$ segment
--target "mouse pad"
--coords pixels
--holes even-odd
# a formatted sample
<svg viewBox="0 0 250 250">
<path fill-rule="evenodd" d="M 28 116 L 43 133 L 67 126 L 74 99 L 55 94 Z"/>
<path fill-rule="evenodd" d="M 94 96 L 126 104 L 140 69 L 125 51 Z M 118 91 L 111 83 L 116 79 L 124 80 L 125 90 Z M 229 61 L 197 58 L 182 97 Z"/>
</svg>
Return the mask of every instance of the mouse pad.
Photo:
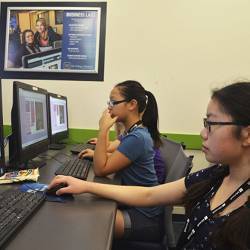
<svg viewBox="0 0 250 250">
<path fill-rule="evenodd" d="M 25 183 L 20 186 L 20 191 L 25 192 L 34 192 L 32 193 L 39 192 L 45 192 L 47 190 L 48 186 L 48 185 L 40 183 Z M 66 196 L 48 195 L 46 193 L 46 201 L 55 202 L 65 202 L 73 199 L 73 196 L 71 195 Z"/>
</svg>

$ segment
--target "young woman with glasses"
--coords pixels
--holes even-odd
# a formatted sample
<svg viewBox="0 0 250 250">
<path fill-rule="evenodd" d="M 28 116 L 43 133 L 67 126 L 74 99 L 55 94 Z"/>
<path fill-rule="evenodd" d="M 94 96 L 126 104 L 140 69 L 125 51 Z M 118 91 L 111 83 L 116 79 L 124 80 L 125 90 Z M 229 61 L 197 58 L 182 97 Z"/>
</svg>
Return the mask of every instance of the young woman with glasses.
<svg viewBox="0 0 250 250">
<path fill-rule="evenodd" d="M 155 186 L 159 184 L 154 167 L 154 145 L 161 146 L 160 135 L 158 128 L 158 110 L 156 101 L 152 93 L 145 90 L 139 82 L 133 81 L 126 81 L 116 85 L 112 90 L 110 94 L 110 99 L 108 102 L 108 107 L 104 112 L 99 122 L 99 133 L 94 153 L 94 171 L 97 176 L 105 176 L 109 174 L 119 172 L 123 186 L 124 185 Z M 161 207 L 153 207 L 134 208 L 128 207 L 120 207 L 116 215 L 115 230 L 115 236 L 118 238 L 127 238 L 141 240 L 148 238 L 158 241 L 162 234 L 162 214 L 163 212 Z M 114 151 L 107 155 L 108 144 L 107 140 L 110 128 L 118 122 L 123 124 L 125 131 L 119 138 L 120 143 Z"/>
<path fill-rule="evenodd" d="M 230 249 L 245 250 L 250 249 L 250 192 L 249 188 L 250 184 L 250 82 L 239 82 L 214 91 L 207 108 L 207 117 L 204 121 L 205 127 L 201 130 L 202 144 L 202 150 L 205 154 L 207 160 L 215 164 L 210 167 L 190 174 L 186 177 L 174 182 L 152 187 L 135 187 L 115 186 L 82 181 L 69 177 L 59 176 L 54 179 L 49 187 L 65 182 L 68 186 L 58 191 L 58 194 L 69 193 L 80 193 L 87 192 L 96 194 L 132 206 L 152 206 L 170 204 L 185 204 L 187 219 L 177 249 L 218 249 L 222 250 Z"/>
</svg>

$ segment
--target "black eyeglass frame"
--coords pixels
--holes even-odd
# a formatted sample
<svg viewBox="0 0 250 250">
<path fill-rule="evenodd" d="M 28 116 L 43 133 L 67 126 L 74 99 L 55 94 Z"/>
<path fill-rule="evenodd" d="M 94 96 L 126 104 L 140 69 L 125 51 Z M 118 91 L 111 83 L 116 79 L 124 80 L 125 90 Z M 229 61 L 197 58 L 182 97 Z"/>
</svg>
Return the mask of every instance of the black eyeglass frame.
<svg viewBox="0 0 250 250">
<path fill-rule="evenodd" d="M 242 126 L 246 126 L 250 125 L 250 124 L 246 124 L 239 122 L 220 122 L 208 121 L 207 118 L 203 118 L 203 122 L 204 128 L 208 129 L 209 132 L 211 132 L 211 126 L 214 125 L 229 125 Z"/>
</svg>

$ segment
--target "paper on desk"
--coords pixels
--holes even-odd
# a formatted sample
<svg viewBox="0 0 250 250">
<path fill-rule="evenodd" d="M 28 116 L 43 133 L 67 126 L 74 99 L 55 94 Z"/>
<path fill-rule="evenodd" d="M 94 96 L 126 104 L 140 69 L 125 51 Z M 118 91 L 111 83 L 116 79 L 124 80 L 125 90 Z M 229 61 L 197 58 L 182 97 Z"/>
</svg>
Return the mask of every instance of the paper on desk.
<svg viewBox="0 0 250 250">
<path fill-rule="evenodd" d="M 0 184 L 4 184 L 16 182 L 29 181 L 37 181 L 39 176 L 39 170 L 37 167 L 36 169 L 32 169 L 22 170 L 10 172 L 5 173 L 4 175 L 0 177 Z"/>
</svg>

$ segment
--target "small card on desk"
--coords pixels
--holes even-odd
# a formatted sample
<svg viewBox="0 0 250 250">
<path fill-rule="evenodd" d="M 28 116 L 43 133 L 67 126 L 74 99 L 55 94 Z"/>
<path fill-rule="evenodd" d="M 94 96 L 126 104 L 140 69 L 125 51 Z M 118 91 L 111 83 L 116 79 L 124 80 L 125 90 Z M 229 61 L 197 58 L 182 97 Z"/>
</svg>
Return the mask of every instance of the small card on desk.
<svg viewBox="0 0 250 250">
<path fill-rule="evenodd" d="M 46 192 L 48 185 L 40 183 L 26 183 L 22 185 L 21 184 L 20 191 L 25 192 Z M 47 201 L 56 202 L 65 202 L 73 199 L 73 196 L 64 196 L 50 195 L 46 194 L 46 199 Z"/>
</svg>

